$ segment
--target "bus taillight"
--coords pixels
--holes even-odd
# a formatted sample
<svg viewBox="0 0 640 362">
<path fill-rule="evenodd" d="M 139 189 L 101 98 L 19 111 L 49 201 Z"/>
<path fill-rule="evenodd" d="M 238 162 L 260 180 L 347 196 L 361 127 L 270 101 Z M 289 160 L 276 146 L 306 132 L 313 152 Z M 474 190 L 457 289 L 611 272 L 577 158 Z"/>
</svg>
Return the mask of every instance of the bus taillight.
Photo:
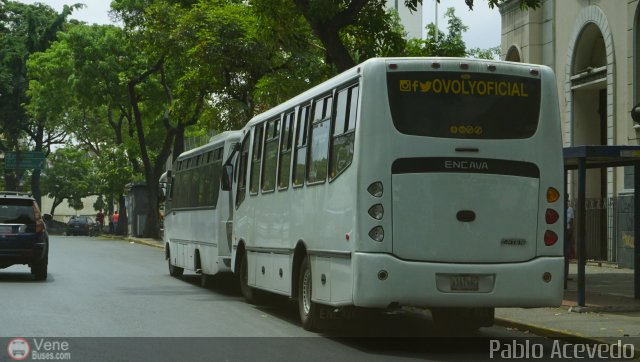
<svg viewBox="0 0 640 362">
<path fill-rule="evenodd" d="M 545 220 L 547 224 L 554 224 L 559 218 L 559 213 L 552 209 L 547 209 L 545 213 Z"/>
<path fill-rule="evenodd" d="M 549 187 L 547 191 L 546 198 L 547 196 L 547 201 L 551 203 L 555 202 L 560 198 L 560 194 L 558 190 L 552 187 Z"/>
<path fill-rule="evenodd" d="M 556 233 L 552 231 L 548 230 L 545 233 L 544 238 L 544 242 L 546 246 L 551 246 L 555 244 L 558 240 L 558 237 Z"/>
</svg>

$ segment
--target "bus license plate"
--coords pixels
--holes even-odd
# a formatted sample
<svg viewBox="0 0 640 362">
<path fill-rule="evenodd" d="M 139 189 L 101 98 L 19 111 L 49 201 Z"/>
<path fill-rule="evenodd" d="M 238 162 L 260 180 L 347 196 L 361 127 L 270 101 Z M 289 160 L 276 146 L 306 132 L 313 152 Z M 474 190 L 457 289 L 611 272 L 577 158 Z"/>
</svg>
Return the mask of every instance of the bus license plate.
<svg viewBox="0 0 640 362">
<path fill-rule="evenodd" d="M 452 291 L 479 291 L 479 277 L 475 275 L 455 275 L 451 276 L 450 283 L 450 287 Z"/>
</svg>

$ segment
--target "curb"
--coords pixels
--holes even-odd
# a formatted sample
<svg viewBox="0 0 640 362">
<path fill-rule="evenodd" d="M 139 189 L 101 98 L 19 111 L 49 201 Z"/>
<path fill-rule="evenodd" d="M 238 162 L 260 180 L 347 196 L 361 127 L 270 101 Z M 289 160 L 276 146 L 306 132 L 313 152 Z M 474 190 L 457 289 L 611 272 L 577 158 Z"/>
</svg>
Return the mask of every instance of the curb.
<svg viewBox="0 0 640 362">
<path fill-rule="evenodd" d="M 126 241 L 138 244 L 144 245 L 161 249 L 164 249 L 164 245 L 160 243 L 156 242 L 138 239 L 127 237 L 128 238 L 124 239 Z"/>
<path fill-rule="evenodd" d="M 587 344 L 597 344 L 616 345 L 607 340 L 594 337 L 585 336 L 579 333 L 545 327 L 509 319 L 495 317 L 495 325 L 508 328 L 514 328 L 523 331 L 527 330 L 538 336 L 562 340 L 564 341 L 573 343 L 580 342 Z M 640 360 L 640 350 L 634 349 L 634 360 Z"/>
<path fill-rule="evenodd" d="M 164 245 L 160 241 L 156 242 L 148 240 L 138 239 L 126 236 L 114 235 L 106 234 L 108 235 L 99 235 L 99 237 L 102 237 L 106 239 L 116 240 L 120 240 L 126 242 L 139 244 L 157 248 L 162 249 L 164 249 Z"/>
</svg>

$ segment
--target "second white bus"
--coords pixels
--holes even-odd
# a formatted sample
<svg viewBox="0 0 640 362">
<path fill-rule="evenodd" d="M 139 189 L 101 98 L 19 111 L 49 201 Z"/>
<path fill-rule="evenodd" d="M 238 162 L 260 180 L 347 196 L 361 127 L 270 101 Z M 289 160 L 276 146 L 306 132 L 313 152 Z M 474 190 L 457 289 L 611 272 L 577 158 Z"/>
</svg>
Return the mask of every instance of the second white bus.
<svg viewBox="0 0 640 362">
<path fill-rule="evenodd" d="M 241 132 L 233 131 L 214 136 L 208 144 L 183 153 L 176 159 L 172 172 L 163 177 L 168 182 L 165 209 L 164 226 L 165 257 L 168 261 L 169 271 L 172 276 L 181 276 L 185 269 L 201 274 L 201 281 L 203 286 L 207 284 L 209 277 L 220 272 L 231 272 L 231 252 L 232 248 L 231 231 L 234 206 L 229 192 L 220 192 L 221 169 L 225 160 L 232 151 L 233 146 L 240 140 Z"/>
</svg>

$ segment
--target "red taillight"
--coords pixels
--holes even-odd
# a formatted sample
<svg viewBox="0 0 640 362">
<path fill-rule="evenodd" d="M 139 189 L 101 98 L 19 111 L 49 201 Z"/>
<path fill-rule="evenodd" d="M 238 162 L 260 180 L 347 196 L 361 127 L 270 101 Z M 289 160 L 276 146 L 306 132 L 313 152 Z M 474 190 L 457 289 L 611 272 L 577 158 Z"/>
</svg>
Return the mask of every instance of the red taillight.
<svg viewBox="0 0 640 362">
<path fill-rule="evenodd" d="M 33 205 L 34 217 L 36 224 L 36 233 L 40 233 L 44 231 L 45 227 L 44 223 L 42 219 L 41 213 L 37 205 L 34 201 Z"/>
<path fill-rule="evenodd" d="M 553 224 L 558 221 L 559 217 L 559 213 L 552 209 L 547 209 L 545 215 L 545 219 L 547 224 Z"/>
<path fill-rule="evenodd" d="M 398 68 L 397 64 L 393 63 L 391 63 L 390 65 L 389 63 L 389 68 L 394 70 Z"/>
<path fill-rule="evenodd" d="M 551 246 L 555 244 L 558 240 L 558 237 L 556 233 L 552 231 L 548 230 L 545 233 L 544 238 L 544 242 L 546 246 Z"/>
</svg>

